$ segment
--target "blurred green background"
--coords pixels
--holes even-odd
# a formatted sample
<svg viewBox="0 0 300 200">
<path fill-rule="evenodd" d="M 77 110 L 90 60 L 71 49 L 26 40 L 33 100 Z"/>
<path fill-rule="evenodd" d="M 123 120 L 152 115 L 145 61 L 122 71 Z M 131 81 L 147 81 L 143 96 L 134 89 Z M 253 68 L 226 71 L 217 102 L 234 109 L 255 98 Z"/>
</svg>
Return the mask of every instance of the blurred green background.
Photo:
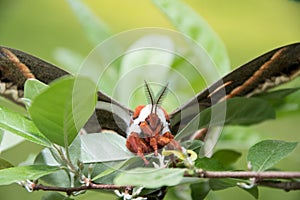
<svg viewBox="0 0 300 200">
<path fill-rule="evenodd" d="M 300 41 L 300 2 L 288 0 L 254 0 L 250 1 L 218 0 L 183 0 L 206 19 L 210 25 L 225 43 L 231 61 L 232 69 L 269 50 L 287 44 Z M 54 52 L 59 47 L 63 47 L 86 56 L 94 46 L 86 37 L 83 28 L 76 18 L 67 1 L 57 0 L 46 1 L 26 0 L 0 0 L 0 45 L 17 48 L 59 65 L 61 64 L 55 59 Z M 116 0 L 106 0 L 100 1 L 84 0 L 90 9 L 105 23 L 113 34 L 135 28 L 152 27 L 174 28 L 165 16 L 154 6 L 150 0 L 130 0 L 126 1 Z M 282 116 L 275 121 L 269 121 L 254 127 L 254 131 L 264 132 L 259 139 L 279 139 L 289 141 L 300 141 L 300 126 L 299 121 L 300 113 L 292 112 L 287 115 Z M 26 159 L 29 154 L 38 152 L 42 147 L 25 142 L 16 147 L 1 153 L 1 156 L 16 165 Z M 41 192 L 28 193 L 18 185 L 0 186 L 0 200 L 31 199 L 39 199 L 45 193 Z M 279 190 L 260 188 L 260 199 L 281 199 L 296 200 L 300 199 L 300 191 L 286 193 Z M 249 195 L 240 189 L 235 188 L 209 194 L 208 199 L 254 199 Z M 285 170 L 300 170 L 300 146 L 291 155 L 276 166 Z M 99 193 L 91 192 L 89 196 L 83 195 L 77 199 L 115 199 L 115 196 L 108 195 L 100 198 Z M 228 144 L 224 143 L 222 147 L 232 148 L 232 145 L 236 145 L 236 151 L 240 148 L 237 144 Z M 245 168 L 245 157 L 240 160 L 241 168 Z"/>
</svg>

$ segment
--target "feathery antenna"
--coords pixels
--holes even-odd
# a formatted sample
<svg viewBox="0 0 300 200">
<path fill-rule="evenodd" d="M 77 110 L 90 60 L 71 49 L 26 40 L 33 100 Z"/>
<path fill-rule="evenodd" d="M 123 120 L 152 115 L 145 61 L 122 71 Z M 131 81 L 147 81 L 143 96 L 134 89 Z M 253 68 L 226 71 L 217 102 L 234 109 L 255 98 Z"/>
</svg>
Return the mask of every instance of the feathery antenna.
<svg viewBox="0 0 300 200">
<path fill-rule="evenodd" d="M 165 87 L 162 88 L 159 92 L 156 97 L 155 108 L 155 114 L 157 110 L 157 107 L 161 102 L 165 96 L 166 92 L 167 92 L 168 84 L 168 82 Z"/>
<path fill-rule="evenodd" d="M 153 110 L 154 109 L 155 114 L 157 110 L 157 107 L 163 99 L 164 98 L 167 91 L 168 86 L 168 82 L 166 85 L 166 86 L 161 89 L 154 98 L 154 94 L 152 89 L 150 87 L 146 81 L 144 81 L 145 83 L 146 93 L 148 97 L 147 100 L 148 98 L 148 103 L 152 103 L 150 104 L 152 105 L 151 112 L 152 114 Z M 150 99 L 150 102 L 149 101 Z"/>
<path fill-rule="evenodd" d="M 148 98 L 148 103 L 152 103 L 151 104 L 152 106 L 151 109 L 151 114 L 153 111 L 153 107 L 155 103 L 154 100 L 154 95 L 152 89 L 151 89 L 146 81 L 144 81 L 145 83 L 146 93 L 148 97 L 147 100 Z M 149 101 L 150 99 L 150 102 Z"/>
</svg>

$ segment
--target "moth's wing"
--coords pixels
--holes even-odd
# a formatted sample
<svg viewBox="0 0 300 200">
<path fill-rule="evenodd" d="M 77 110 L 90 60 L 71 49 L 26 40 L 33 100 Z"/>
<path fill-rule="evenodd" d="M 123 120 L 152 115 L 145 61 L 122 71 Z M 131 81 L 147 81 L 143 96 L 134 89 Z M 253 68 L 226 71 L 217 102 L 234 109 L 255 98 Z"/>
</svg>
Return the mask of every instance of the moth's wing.
<svg viewBox="0 0 300 200">
<path fill-rule="evenodd" d="M 52 64 L 51 64 L 32 55 L 26 53 L 22 51 L 11 48 L 0 46 L 0 96 L 9 99 L 14 102 L 22 105 L 22 101 L 19 99 L 23 97 L 24 82 L 29 78 L 35 78 L 47 84 L 58 78 L 69 74 L 69 73 Z M 98 104 L 94 114 L 88 122 L 85 128 L 90 132 L 99 131 L 100 129 L 108 129 L 113 130 L 125 136 L 125 132 L 130 119 L 130 115 L 132 111 L 128 109 L 101 92 L 98 92 Z M 112 114 L 115 109 L 119 113 Z"/>
<path fill-rule="evenodd" d="M 98 91 L 98 102 L 96 106 L 96 113 L 97 119 L 102 128 L 103 129 L 107 129 L 116 131 L 119 134 L 125 137 L 126 137 L 126 130 L 129 125 L 133 111 L 127 108 L 105 94 Z"/>
<path fill-rule="evenodd" d="M 170 118 L 172 130 L 175 134 L 184 127 L 189 122 L 201 111 L 220 101 L 237 96 L 246 96 L 248 97 L 265 91 L 280 84 L 287 82 L 300 75 L 300 43 L 295 43 L 275 49 L 243 65 L 222 78 L 203 91 L 199 93 L 187 103 L 178 108 L 170 114 Z"/>
<path fill-rule="evenodd" d="M 0 46 L 0 82 L 1 86 L 0 95 L 17 103 L 21 104 L 20 99 L 23 95 L 24 84 L 27 78 L 35 78 L 47 84 L 56 79 L 68 73 L 51 64 L 36 57 L 26 53 L 19 50 L 14 49 Z"/>
</svg>

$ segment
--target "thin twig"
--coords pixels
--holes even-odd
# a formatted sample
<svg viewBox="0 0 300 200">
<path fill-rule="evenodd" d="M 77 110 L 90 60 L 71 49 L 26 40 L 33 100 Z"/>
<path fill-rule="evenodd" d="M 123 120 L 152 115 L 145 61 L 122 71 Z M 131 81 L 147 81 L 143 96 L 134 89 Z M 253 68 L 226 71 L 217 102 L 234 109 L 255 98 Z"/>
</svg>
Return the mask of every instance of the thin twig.
<svg viewBox="0 0 300 200">
<path fill-rule="evenodd" d="M 258 172 L 244 171 L 225 171 L 227 172 L 221 171 L 212 171 L 196 170 L 196 174 L 198 177 L 207 178 L 255 178 L 259 180 L 264 179 L 285 179 L 300 178 L 300 172 L 291 172 L 271 171 Z"/>
<path fill-rule="evenodd" d="M 253 179 L 254 177 L 255 181 L 254 184 L 260 186 L 264 186 L 273 188 L 282 189 L 286 191 L 295 190 L 300 190 L 300 182 L 294 181 L 290 181 L 268 180 L 264 180 L 267 179 L 291 179 L 300 178 L 300 172 L 291 172 L 269 171 L 260 172 L 242 171 L 233 171 L 229 172 L 217 171 L 206 171 L 199 169 L 200 170 L 196 170 L 196 176 L 203 178 L 217 179 L 218 178 L 244 178 Z M 191 176 L 187 174 L 186 174 L 186 176 Z"/>
<path fill-rule="evenodd" d="M 233 171 L 229 172 L 219 171 L 212 171 L 196 170 L 194 175 L 185 174 L 186 177 L 192 176 L 196 176 L 200 178 L 208 178 L 212 179 L 223 178 L 249 178 L 247 179 L 255 178 L 255 185 L 261 186 L 265 186 L 280 189 L 287 191 L 294 190 L 300 190 L 300 182 L 294 181 L 287 182 L 276 180 L 265 180 L 268 179 L 291 179 L 300 178 L 300 172 L 291 172 L 269 171 L 262 172 L 240 171 Z M 108 184 L 96 184 L 89 181 L 85 185 L 76 187 L 67 187 L 47 186 L 40 184 L 31 184 L 32 191 L 42 190 L 47 191 L 51 191 L 64 192 L 68 195 L 72 195 L 75 192 L 90 190 L 132 190 L 132 186 L 120 186 Z"/>
<path fill-rule="evenodd" d="M 90 183 L 89 185 L 85 185 L 76 187 L 64 187 L 52 186 L 48 186 L 40 184 L 32 185 L 32 191 L 36 191 L 40 190 L 47 191 L 51 191 L 64 192 L 68 195 L 72 195 L 75 192 L 90 190 L 98 189 L 105 190 L 123 190 L 125 189 L 130 190 L 133 188 L 130 186 L 119 186 L 107 184 L 100 184 Z"/>
<path fill-rule="evenodd" d="M 256 182 L 257 185 L 262 186 L 270 187 L 274 188 L 281 189 L 285 190 L 287 192 L 293 190 L 300 190 L 300 182 L 293 181 L 289 182 L 278 181 L 274 181 L 268 180 L 269 181 L 264 180 L 262 181 L 260 181 Z"/>
</svg>

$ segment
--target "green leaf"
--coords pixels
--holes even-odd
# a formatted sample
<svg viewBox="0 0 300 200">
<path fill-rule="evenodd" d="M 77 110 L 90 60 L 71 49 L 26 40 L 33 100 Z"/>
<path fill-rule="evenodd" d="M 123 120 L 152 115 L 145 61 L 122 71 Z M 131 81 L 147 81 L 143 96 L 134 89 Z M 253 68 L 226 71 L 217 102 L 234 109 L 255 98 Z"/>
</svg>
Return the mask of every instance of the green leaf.
<svg viewBox="0 0 300 200">
<path fill-rule="evenodd" d="M 204 47 L 217 66 L 219 71 L 223 74 L 227 73 L 230 69 L 230 63 L 224 45 L 220 39 L 217 35 L 203 18 L 185 3 L 179 0 L 167 1 L 156 0 L 152 0 L 157 7 L 161 9 L 177 29 L 181 32 L 187 35 L 199 44 Z"/>
<path fill-rule="evenodd" d="M 4 130 L 0 129 L 0 145 L 2 141 L 4 136 Z"/>
<path fill-rule="evenodd" d="M 61 164 L 52 156 L 55 155 L 51 152 L 50 148 L 44 148 L 36 157 L 34 163 L 36 165 L 43 165 L 54 166 L 58 166 Z"/>
<path fill-rule="evenodd" d="M 30 166 L 25 166 L 13 167 L 0 170 L 0 185 L 8 185 L 17 182 L 29 179 L 30 180 L 35 180 L 41 177 L 59 170 L 61 169 L 58 167 L 53 166 L 37 165 L 32 165 Z"/>
<path fill-rule="evenodd" d="M 35 154 L 37 153 L 31 153 L 27 155 L 26 156 L 25 160 L 24 160 L 17 165 L 19 166 L 24 166 L 33 165 L 37 155 Z"/>
<path fill-rule="evenodd" d="M 27 116 L 25 115 L 29 115 L 28 114 L 25 108 L 23 107 L 25 106 L 22 106 L 2 96 L 0 96 L 0 107 L 6 108 L 8 110 L 21 114 Z"/>
<path fill-rule="evenodd" d="M 0 147 L 0 153 L 14 147 L 18 145 L 24 141 L 26 140 L 24 138 L 10 132 L 6 131 L 5 131 L 3 135 L 2 142 L 1 140 Z"/>
<path fill-rule="evenodd" d="M 190 190 L 189 184 L 182 184 L 172 187 L 168 187 L 167 192 L 164 198 L 162 199 L 175 200 L 190 200 L 191 192 L 191 188 Z"/>
<path fill-rule="evenodd" d="M 31 120 L 28 119 L 22 115 L 8 110 L 0 107 L 0 128 L 22 137 L 32 142 L 45 146 L 49 147 L 50 143 L 48 139 L 42 134 L 40 132 Z"/>
<path fill-rule="evenodd" d="M 130 152 L 126 147 L 126 139 L 123 137 L 117 134 L 109 132 L 104 132 L 102 133 L 97 133 L 84 135 L 80 136 L 81 140 L 81 158 L 80 160 L 85 163 L 101 162 L 110 161 L 123 160 L 136 156 Z"/>
<path fill-rule="evenodd" d="M 223 165 L 217 160 L 212 158 L 203 157 L 205 158 L 198 158 L 195 162 L 195 166 L 198 168 L 200 168 L 204 170 L 215 171 L 220 171 L 224 170 L 224 169 Z"/>
<path fill-rule="evenodd" d="M 250 125 L 261 122 L 266 120 L 275 118 L 275 112 L 273 108 L 265 101 L 261 99 L 257 98 L 252 98 L 237 97 L 221 102 L 201 112 L 188 123 L 185 128 L 180 131 L 176 136 L 176 140 L 186 136 L 186 134 L 194 133 L 195 130 L 210 126 L 221 126 L 230 124 L 231 125 Z"/>
<path fill-rule="evenodd" d="M 125 166 L 127 166 L 132 163 L 135 162 L 137 157 L 133 157 L 133 158 L 120 162 L 119 163 L 112 166 L 110 166 L 107 163 L 106 166 L 109 166 L 109 167 L 105 170 L 100 172 L 99 174 L 94 177 L 93 177 L 92 181 L 93 181 L 108 175 L 118 170 L 119 170 Z"/>
<path fill-rule="evenodd" d="M 237 186 L 237 183 L 238 181 L 234 179 L 226 178 L 222 178 L 224 179 L 209 179 L 209 184 L 211 189 L 214 190 L 221 190 L 226 189 L 228 188 Z"/>
<path fill-rule="evenodd" d="M 139 157 L 134 157 L 124 161 L 117 161 L 107 162 L 97 163 L 93 164 L 93 171 L 91 175 L 92 179 L 93 182 L 102 184 L 104 183 L 109 184 L 113 184 L 115 177 L 120 173 L 124 171 L 128 171 L 130 169 L 136 168 L 140 166 L 144 166 L 144 164 L 143 160 Z M 87 173 L 87 166 L 84 172 Z M 88 163 L 84 165 L 88 166 Z"/>
<path fill-rule="evenodd" d="M 97 175 L 94 177 L 93 177 L 92 181 L 99 179 L 110 174 L 111 174 L 116 171 L 120 169 L 126 162 L 127 161 L 123 161 L 116 165 L 111 167 L 109 167 L 105 170 L 101 172 Z"/>
<path fill-rule="evenodd" d="M 267 102 L 260 99 L 254 98 L 244 98 L 236 97 L 227 102 L 226 119 L 225 124 L 238 125 L 250 125 L 254 124 L 259 123 L 266 120 L 275 118 L 275 112 L 274 110 Z"/>
<path fill-rule="evenodd" d="M 289 142 L 274 140 L 266 140 L 256 144 L 250 148 L 247 157 L 247 161 L 251 163 L 252 169 L 254 171 L 264 171 L 268 169 L 281 160 L 286 157 L 295 149 L 298 143 L 296 142 Z"/>
<path fill-rule="evenodd" d="M 82 31 L 83 30 L 84 30 L 87 37 L 93 45 L 97 45 L 104 40 L 109 37 L 110 34 L 107 26 L 93 13 L 92 12 L 81 0 L 67 0 L 70 5 L 75 15 L 80 23 L 83 27 Z"/>
<path fill-rule="evenodd" d="M 191 191 L 191 195 L 193 200 L 201 200 L 205 198 L 208 194 L 211 189 L 208 181 L 204 182 L 195 183 L 190 185 Z"/>
<path fill-rule="evenodd" d="M 200 150 L 199 149 L 203 146 L 203 141 L 197 140 L 186 140 L 181 142 L 181 146 L 186 147 L 184 148 L 192 150 L 196 152 Z"/>
<path fill-rule="evenodd" d="M 165 168 L 161 169 L 145 168 L 135 168 L 135 169 L 120 173 L 120 175 L 115 178 L 114 183 L 117 185 L 124 185 L 143 186 L 146 188 L 156 188 L 164 186 L 174 186 L 180 183 L 183 178 L 184 173 L 185 169 Z"/>
<path fill-rule="evenodd" d="M 222 190 L 232 187 L 239 185 L 237 184 L 243 182 L 241 183 L 249 184 L 249 182 L 245 180 L 234 179 L 228 178 L 223 178 L 221 179 L 210 179 L 209 181 L 209 185 L 211 189 L 215 191 Z M 255 186 L 249 189 L 247 189 L 240 187 L 238 188 L 240 188 L 247 192 L 255 198 L 257 199 L 258 197 L 258 190 L 257 186 Z"/>
<path fill-rule="evenodd" d="M 255 95 L 255 97 L 261 98 L 267 101 L 279 112 L 283 113 L 287 111 L 295 110 L 300 106 L 297 106 L 298 101 L 295 101 L 295 99 L 298 99 L 296 95 L 296 98 L 293 96 L 298 94 L 300 90 L 300 88 L 287 88 L 285 89 L 284 89 L 268 92 Z"/>
<path fill-rule="evenodd" d="M 61 194 L 57 192 L 52 192 L 45 194 L 42 198 L 42 200 L 74 200 L 74 199 Z"/>
<path fill-rule="evenodd" d="M 119 161 L 114 161 L 112 162 L 94 163 L 92 166 L 92 171 L 93 169 L 91 176 L 94 183 L 103 184 L 113 184 L 113 182 L 114 178 L 118 175 L 120 171 L 124 170 L 128 170 L 128 168 L 126 169 L 126 167 L 119 170 L 114 170 L 114 166 L 118 164 L 115 164 L 121 162 Z M 89 168 L 92 165 L 88 164 L 85 164 L 84 174 L 88 174 Z M 96 177 L 97 176 L 99 177 Z"/>
<path fill-rule="evenodd" d="M 48 88 L 35 98 L 29 110 L 32 119 L 41 132 L 51 141 L 62 146 L 65 146 L 71 144 L 78 132 L 83 126 L 94 111 L 96 101 L 96 87 L 94 83 L 87 78 L 81 77 L 65 77 L 52 83 L 49 88 Z"/>
<path fill-rule="evenodd" d="M 71 162 L 75 164 L 79 159 L 82 163 L 81 157 L 82 159 L 81 151 L 82 153 L 81 142 L 81 136 L 79 133 L 75 138 L 71 144 L 71 146 L 70 144 L 68 148 L 69 152 L 69 155 Z"/>
<path fill-rule="evenodd" d="M 285 97 L 291 94 L 300 90 L 300 88 L 285 88 L 287 89 L 283 89 L 269 92 L 261 93 L 257 95 L 255 95 L 255 97 L 262 98 L 268 101 L 273 104 L 276 104 L 282 102 Z"/>
<path fill-rule="evenodd" d="M 7 161 L 1 158 L 0 159 L 0 170 L 3 169 L 13 167 L 13 165 Z"/>
<path fill-rule="evenodd" d="M 257 186 L 255 186 L 249 189 L 243 188 L 240 188 L 247 192 L 251 195 L 256 199 L 260 198 L 259 197 L 259 191 Z"/>
<path fill-rule="evenodd" d="M 285 100 L 283 105 L 281 106 L 279 111 L 283 111 L 281 112 L 288 111 L 295 111 L 299 113 L 300 109 L 300 102 L 298 101 L 300 97 L 300 91 L 296 91 L 298 92 L 295 92 L 288 96 L 283 100 Z"/>
<path fill-rule="evenodd" d="M 255 96 L 255 97 L 264 99 L 265 100 L 269 102 L 276 110 L 277 116 L 281 117 L 283 115 L 290 115 L 292 111 L 293 112 L 296 111 L 297 113 L 300 109 L 300 104 L 298 100 L 300 97 L 300 90 L 299 86 L 294 88 L 287 88 L 263 93 L 256 95 Z"/>
<path fill-rule="evenodd" d="M 262 131 L 258 131 L 255 127 L 237 126 L 230 126 L 230 125 L 223 128 L 222 133 L 220 138 L 221 142 L 219 147 L 223 145 L 226 147 L 234 145 L 236 149 L 242 149 L 247 150 L 253 145 L 259 141 L 263 140 L 263 136 Z"/>
<path fill-rule="evenodd" d="M 63 187 L 67 187 L 70 186 L 70 178 L 66 172 L 67 171 L 61 170 L 60 170 L 40 178 L 43 181 L 50 185 L 54 185 Z M 58 167 L 61 165 L 62 161 L 59 162 L 55 160 L 54 156 L 53 158 L 54 153 L 51 153 L 50 149 L 48 148 L 44 148 L 36 157 L 36 158 L 34 162 L 35 165 L 41 165 L 54 166 Z"/>
<path fill-rule="evenodd" d="M 226 149 L 222 150 L 219 150 L 213 154 L 212 158 L 217 160 L 225 167 L 229 167 L 233 164 L 241 157 L 241 153 L 235 151 L 233 150 Z"/>
<path fill-rule="evenodd" d="M 40 81 L 36 79 L 27 79 L 24 85 L 24 98 L 26 98 L 32 100 L 39 94 L 48 87 L 47 85 Z"/>
<path fill-rule="evenodd" d="M 49 185 L 53 185 L 61 187 L 71 187 L 69 186 L 73 183 L 72 182 L 77 185 L 80 185 L 76 178 L 75 181 L 69 180 L 71 179 L 69 174 L 64 170 L 60 170 L 58 171 L 57 171 L 42 177 L 39 179 L 41 180 Z"/>
</svg>

